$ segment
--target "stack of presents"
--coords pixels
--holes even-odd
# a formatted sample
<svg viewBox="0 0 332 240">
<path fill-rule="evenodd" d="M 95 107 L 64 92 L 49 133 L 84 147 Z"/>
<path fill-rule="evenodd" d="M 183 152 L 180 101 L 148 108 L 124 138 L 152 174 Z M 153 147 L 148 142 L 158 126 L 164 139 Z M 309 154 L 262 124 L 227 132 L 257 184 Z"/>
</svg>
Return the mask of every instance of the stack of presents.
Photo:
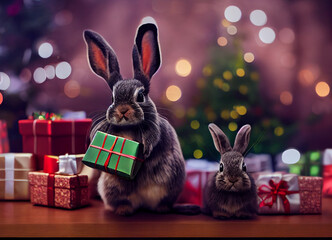
<svg viewBox="0 0 332 240">
<path fill-rule="evenodd" d="M 135 177 L 140 168 L 144 163 L 142 156 L 142 144 L 123 138 L 97 131 L 88 149 L 87 142 L 92 120 L 85 118 L 67 119 L 55 114 L 37 113 L 28 119 L 19 121 L 19 130 L 23 140 L 23 153 L 8 153 L 9 148 L 6 123 L 0 120 L 0 200 L 30 200 L 32 204 L 37 205 L 69 209 L 75 209 L 89 205 L 88 182 L 88 176 L 80 174 L 82 169 L 82 164 L 131 180 Z M 268 154 L 249 154 L 245 159 L 247 170 L 255 180 L 257 188 L 259 209 L 259 214 L 320 214 L 322 210 L 322 196 L 332 196 L 332 148 L 324 151 L 313 151 L 302 154 L 300 161 L 291 165 L 284 164 L 279 155 L 274 159 Z M 208 180 L 219 168 L 219 163 L 198 159 L 188 159 L 186 163 L 186 181 L 183 191 L 179 197 L 178 203 L 186 203 L 204 206 L 203 197 L 203 189 Z"/>
</svg>

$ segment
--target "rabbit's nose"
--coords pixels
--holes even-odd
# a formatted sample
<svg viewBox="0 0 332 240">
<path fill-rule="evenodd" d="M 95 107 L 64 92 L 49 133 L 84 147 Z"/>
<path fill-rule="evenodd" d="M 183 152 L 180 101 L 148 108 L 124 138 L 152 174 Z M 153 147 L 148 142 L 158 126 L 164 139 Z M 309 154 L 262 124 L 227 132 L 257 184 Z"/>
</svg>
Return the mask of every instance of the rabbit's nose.
<svg viewBox="0 0 332 240">
<path fill-rule="evenodd" d="M 129 108 L 126 106 L 119 106 L 118 109 L 118 110 L 123 116 L 127 111 L 128 113 Z"/>
<path fill-rule="evenodd" d="M 237 182 L 238 180 L 238 178 L 228 178 L 229 182 L 233 183 L 233 184 Z"/>
</svg>

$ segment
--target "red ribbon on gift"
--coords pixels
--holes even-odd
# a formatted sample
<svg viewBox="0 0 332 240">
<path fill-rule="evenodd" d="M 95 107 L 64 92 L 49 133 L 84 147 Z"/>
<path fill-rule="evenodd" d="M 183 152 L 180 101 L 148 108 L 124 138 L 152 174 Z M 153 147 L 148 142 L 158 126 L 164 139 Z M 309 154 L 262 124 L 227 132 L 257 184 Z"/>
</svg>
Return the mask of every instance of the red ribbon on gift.
<svg viewBox="0 0 332 240">
<path fill-rule="evenodd" d="M 286 196 L 287 195 L 292 194 L 299 193 L 299 191 L 289 191 L 288 189 L 288 185 L 286 181 L 280 180 L 280 182 L 276 184 L 271 178 L 269 181 L 269 186 L 264 184 L 259 187 L 258 190 L 258 194 L 261 198 L 262 200 L 260 204 L 259 203 L 259 207 L 268 206 L 271 208 L 276 201 L 278 196 L 282 199 L 284 208 L 285 209 L 285 213 L 290 213 L 290 205 L 289 201 Z"/>
<path fill-rule="evenodd" d="M 48 174 L 47 191 L 48 206 L 54 206 L 55 193 L 54 192 L 55 179 L 54 174 Z"/>
</svg>

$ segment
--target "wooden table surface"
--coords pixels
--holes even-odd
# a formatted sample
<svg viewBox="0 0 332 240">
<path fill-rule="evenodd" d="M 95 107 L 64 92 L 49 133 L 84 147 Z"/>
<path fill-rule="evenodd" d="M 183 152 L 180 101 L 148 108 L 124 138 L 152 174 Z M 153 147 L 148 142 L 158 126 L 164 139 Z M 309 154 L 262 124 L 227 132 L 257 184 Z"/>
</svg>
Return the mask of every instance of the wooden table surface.
<svg viewBox="0 0 332 240">
<path fill-rule="evenodd" d="M 149 237 L 265 237 L 332 237 L 332 198 L 323 198 L 323 215 L 260 216 L 255 220 L 238 220 L 224 221 L 216 220 L 208 216 L 202 215 L 189 216 L 170 214 L 159 215 L 157 214 L 140 212 L 130 217 L 120 217 L 104 210 L 102 202 L 97 200 L 93 200 L 90 206 L 81 209 L 73 210 L 67 210 L 38 206 L 34 206 L 28 202 L 22 202 L 4 201 L 0 202 L 0 237 Z"/>
</svg>

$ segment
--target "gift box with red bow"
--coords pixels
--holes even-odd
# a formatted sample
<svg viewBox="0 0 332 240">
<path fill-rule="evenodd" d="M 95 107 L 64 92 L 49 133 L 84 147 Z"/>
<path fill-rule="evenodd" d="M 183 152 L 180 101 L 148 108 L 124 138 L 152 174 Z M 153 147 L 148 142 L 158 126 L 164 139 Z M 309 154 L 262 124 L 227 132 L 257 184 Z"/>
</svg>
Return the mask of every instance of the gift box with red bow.
<svg viewBox="0 0 332 240">
<path fill-rule="evenodd" d="M 46 173 L 39 171 L 29 172 L 30 197 L 31 203 L 35 205 L 40 205 L 52 207 L 56 207 L 69 209 L 73 209 L 88 205 L 89 198 L 88 195 L 88 175 L 66 175 L 52 174 Z"/>
<path fill-rule="evenodd" d="M 315 177 L 299 176 L 294 174 L 275 172 L 276 173 L 265 174 L 261 174 L 256 181 L 259 209 L 259 214 L 321 214 L 322 183 L 322 177 Z"/>
</svg>

